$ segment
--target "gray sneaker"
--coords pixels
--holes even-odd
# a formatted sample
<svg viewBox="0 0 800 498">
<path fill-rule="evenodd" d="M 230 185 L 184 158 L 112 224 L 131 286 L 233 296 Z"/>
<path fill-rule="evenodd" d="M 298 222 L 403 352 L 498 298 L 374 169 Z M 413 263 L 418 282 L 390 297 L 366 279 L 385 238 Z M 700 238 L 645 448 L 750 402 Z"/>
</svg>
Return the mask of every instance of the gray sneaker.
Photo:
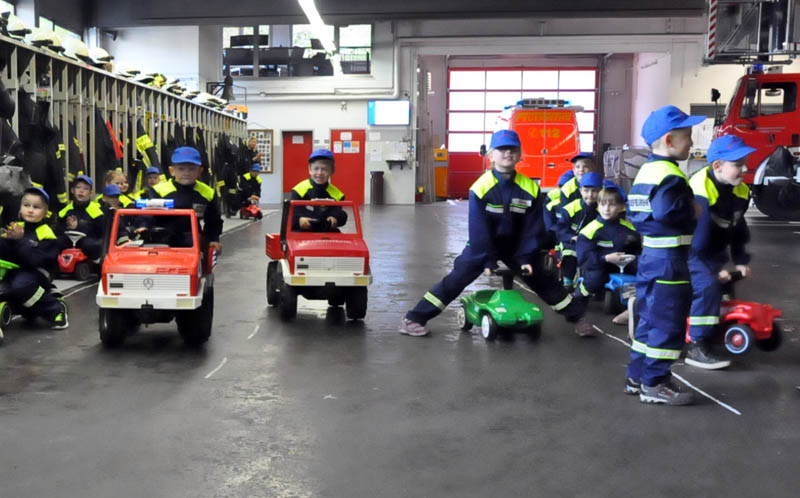
<svg viewBox="0 0 800 498">
<path fill-rule="evenodd" d="M 719 357 L 713 354 L 709 346 L 701 341 L 696 342 L 694 341 L 688 345 L 685 361 L 686 364 L 699 368 L 711 370 L 722 369 L 730 366 L 730 361 Z"/>
<path fill-rule="evenodd" d="M 403 319 L 399 328 L 399 333 L 407 335 L 417 337 L 425 336 L 429 333 L 427 329 L 422 325 L 416 322 L 403 318 Z"/>
<path fill-rule="evenodd" d="M 691 404 L 695 401 L 693 392 L 684 391 L 670 379 L 654 386 L 641 385 L 640 400 L 642 403 L 663 404 L 676 406 L 687 405 Z"/>
</svg>

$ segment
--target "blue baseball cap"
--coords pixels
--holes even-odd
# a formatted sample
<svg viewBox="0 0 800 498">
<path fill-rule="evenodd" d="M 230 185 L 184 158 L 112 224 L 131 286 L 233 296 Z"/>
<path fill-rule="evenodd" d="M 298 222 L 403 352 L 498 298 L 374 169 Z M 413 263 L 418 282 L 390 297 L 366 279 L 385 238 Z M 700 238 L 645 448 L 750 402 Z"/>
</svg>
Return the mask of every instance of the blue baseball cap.
<svg viewBox="0 0 800 498">
<path fill-rule="evenodd" d="M 707 154 L 707 160 L 711 163 L 717 160 L 736 161 L 745 157 L 757 149 L 747 146 L 741 137 L 734 135 L 726 135 L 717 138 L 711 142 Z"/>
<path fill-rule="evenodd" d="M 251 168 L 252 171 L 261 171 L 261 167 L 259 163 L 254 163 Z"/>
<path fill-rule="evenodd" d="M 121 192 L 119 186 L 114 184 L 108 184 L 110 185 L 106 185 L 103 189 L 103 195 L 106 196 L 117 196 L 121 195 Z"/>
<path fill-rule="evenodd" d="M 50 197 L 48 193 L 43 189 L 39 187 L 34 186 L 30 186 L 32 187 L 29 187 L 24 190 L 24 194 L 30 193 L 42 196 L 45 200 L 48 205 L 50 201 Z"/>
<path fill-rule="evenodd" d="M 184 146 L 176 149 L 173 154 L 171 160 L 171 164 L 193 164 L 202 166 L 202 160 L 199 151 L 192 147 Z"/>
<path fill-rule="evenodd" d="M 512 130 L 500 130 L 493 133 L 491 139 L 489 149 L 495 149 L 501 147 L 521 147 L 521 143 L 518 134 Z"/>
<path fill-rule="evenodd" d="M 145 172 L 146 175 L 153 174 L 161 174 L 161 172 L 158 167 L 152 166 L 150 167 L 148 167 Z"/>
<path fill-rule="evenodd" d="M 73 179 L 73 184 L 79 181 L 85 182 L 86 183 L 91 187 L 93 187 L 93 181 L 89 176 L 81 174 L 81 175 L 76 176 L 74 180 Z"/>
<path fill-rule="evenodd" d="M 308 159 L 309 163 L 317 159 L 325 159 L 335 161 L 333 153 L 327 149 L 317 149 L 312 152 Z"/>
<path fill-rule="evenodd" d="M 643 126 L 641 134 L 647 144 L 651 145 L 660 138 L 670 131 L 677 129 L 694 126 L 703 122 L 707 118 L 704 116 L 689 116 L 678 108 L 672 105 L 668 105 L 651 112 Z"/>
<path fill-rule="evenodd" d="M 574 173 L 572 170 L 568 170 L 559 177 L 557 184 L 560 188 L 561 187 L 574 177 Z"/>
<path fill-rule="evenodd" d="M 590 159 L 594 162 L 594 157 L 593 153 L 589 152 L 581 152 L 570 159 L 570 162 L 575 163 L 577 160 L 582 159 Z"/>
<path fill-rule="evenodd" d="M 587 187 L 592 188 L 601 188 L 603 185 L 603 176 L 599 173 L 590 171 L 590 172 L 585 173 L 581 179 L 580 184 L 581 188 Z"/>
<path fill-rule="evenodd" d="M 627 196 L 624 190 L 620 187 L 610 180 L 604 179 L 602 183 L 602 188 L 606 190 L 616 190 L 621 195 L 623 203 L 627 201 Z"/>
</svg>

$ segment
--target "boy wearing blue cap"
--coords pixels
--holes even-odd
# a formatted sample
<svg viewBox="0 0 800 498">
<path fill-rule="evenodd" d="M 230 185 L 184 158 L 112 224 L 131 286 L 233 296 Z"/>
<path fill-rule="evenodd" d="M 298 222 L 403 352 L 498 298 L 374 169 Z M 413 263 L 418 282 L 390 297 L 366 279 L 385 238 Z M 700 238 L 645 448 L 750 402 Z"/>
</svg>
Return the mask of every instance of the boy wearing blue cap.
<svg viewBox="0 0 800 498">
<path fill-rule="evenodd" d="M 427 336 L 426 323 L 439 314 L 473 281 L 482 273 L 489 275 L 497 266 L 498 261 L 502 261 L 555 310 L 565 316 L 568 321 L 576 323 L 576 329 L 586 330 L 594 328 L 583 317 L 585 305 L 575 301 L 544 268 L 541 252 L 546 235 L 543 224 L 542 203 L 538 185 L 531 179 L 515 171 L 515 166 L 521 157 L 521 146 L 518 134 L 510 129 L 493 133 L 488 154 L 494 168 L 487 171 L 470 187 L 469 208 L 469 240 L 461 255 L 456 258 L 453 270 L 444 279 L 429 290 L 413 309 L 407 312 L 400 325 L 400 333 L 412 336 Z"/>
<path fill-rule="evenodd" d="M 583 174 L 580 183 L 579 193 L 580 197 L 559 208 L 559 217 L 556 227 L 556 234 L 561 247 L 561 255 L 562 261 L 561 265 L 563 285 L 571 290 L 573 286 L 578 266 L 576 248 L 578 232 L 596 217 L 597 196 L 602 186 L 602 176 L 598 173 L 591 171 Z"/>
<path fill-rule="evenodd" d="M 259 204 L 260 200 L 261 189 L 262 181 L 259 174 L 261 170 L 261 165 L 255 162 L 252 166 L 251 171 L 244 174 L 240 179 L 240 188 L 242 192 L 242 196 L 243 200 L 242 205 L 246 206 L 252 204 Z"/>
<path fill-rule="evenodd" d="M 290 200 L 306 200 L 329 199 L 337 201 L 345 200 L 345 194 L 329 181 L 335 170 L 335 162 L 333 153 L 326 149 L 319 149 L 312 152 L 308 160 L 309 164 L 309 178 L 294 186 L 290 195 Z M 340 206 L 304 206 L 303 208 L 294 210 L 293 229 L 309 231 L 335 231 L 347 222 L 348 215 Z"/>
<path fill-rule="evenodd" d="M 152 166 L 146 169 L 144 177 L 144 184 L 140 190 L 133 197 L 137 198 L 142 198 L 147 197 L 147 192 L 149 188 L 157 184 L 161 181 L 161 172 L 158 167 Z"/>
<path fill-rule="evenodd" d="M 101 257 L 102 253 L 105 223 L 103 216 L 104 212 L 99 202 L 91 199 L 93 183 L 92 179 L 85 175 L 78 175 L 74 180 L 70 190 L 74 199 L 58 213 L 58 230 L 62 247 L 69 247 L 73 245 L 63 233 L 65 231 L 75 231 L 85 233 L 85 237 L 77 241 L 76 246 L 91 260 L 96 261 Z"/>
<path fill-rule="evenodd" d="M 638 394 L 642 403 L 685 405 L 695 401 L 692 393 L 681 389 L 671 378 L 671 364 L 680 357 L 685 337 L 686 321 L 691 303 L 691 288 L 688 264 L 689 249 L 696 224 L 694 195 L 685 176 L 676 162 L 687 159 L 692 145 L 691 127 L 704 121 L 704 116 L 688 116 L 675 106 L 665 106 L 651 113 L 644 124 L 641 135 L 652 150 L 647 162 L 643 164 L 634 181 L 628 197 L 628 217 L 643 238 L 643 250 L 638 262 L 636 291 L 639 319 L 631 349 L 631 357 L 627 369 L 625 394 Z"/>
<path fill-rule="evenodd" d="M 223 223 L 216 194 L 211 187 L 199 180 L 203 171 L 201 155 L 196 148 L 186 146 L 177 148 L 172 155 L 169 171 L 171 176 L 169 180 L 159 183 L 149 188 L 148 197 L 152 199 L 173 199 L 175 209 L 194 209 L 197 215 L 198 221 L 202 221 L 202 231 L 203 243 L 221 254 L 222 246 L 219 240 Z M 178 232 L 185 234 L 190 234 L 192 230 L 188 227 L 172 227 Z"/>
<path fill-rule="evenodd" d="M 719 322 L 722 285 L 732 280 L 730 272 L 724 268 L 729 259 L 728 250 L 736 270 L 746 277 L 752 273 L 749 266 L 750 256 L 744 248 L 749 239 L 749 231 L 744 215 L 749 205 L 749 187 L 743 183 L 743 176 L 747 169 L 746 164 L 747 156 L 757 149 L 749 147 L 739 136 L 727 135 L 715 139 L 710 145 L 707 155 L 710 165 L 696 172 L 690 179 L 690 184 L 696 200 L 701 208 L 689 255 L 689 265 L 693 295 L 689 319 L 691 341 L 688 347 L 685 362 L 690 365 L 705 369 L 720 369 L 729 366 L 730 362 L 713 354 L 710 345 L 715 327 Z"/>
<path fill-rule="evenodd" d="M 54 329 L 63 329 L 68 327 L 68 311 L 65 303 L 50 292 L 52 279 L 51 275 L 57 267 L 57 258 L 60 251 L 59 243 L 55 234 L 45 221 L 48 210 L 49 196 L 42 188 L 32 187 L 25 190 L 21 200 L 19 213 L 22 221 L 13 223 L 4 229 L 0 229 L 0 259 L 17 264 L 20 268 L 8 272 L 3 282 L 9 287 L 4 291 L 9 300 L 14 306 L 25 310 L 24 315 L 39 316 L 51 322 Z"/>
<path fill-rule="evenodd" d="M 580 299 L 587 299 L 592 295 L 602 292 L 610 274 L 619 271 L 618 266 L 624 254 L 639 254 L 641 245 L 640 238 L 632 224 L 624 218 L 625 212 L 625 192 L 609 180 L 603 180 L 603 189 L 598 193 L 597 217 L 583 228 L 579 233 L 576 246 L 578 262 L 581 272 L 582 280 L 575 291 L 575 298 Z M 614 323 L 621 324 L 627 323 L 627 310 L 613 319 Z M 635 274 L 636 263 L 630 263 L 625 268 L 625 273 Z"/>
<path fill-rule="evenodd" d="M 560 187 L 562 200 L 561 207 L 580 198 L 580 183 L 584 174 L 595 170 L 595 162 L 593 154 L 589 152 L 581 152 L 569 160 L 573 165 L 573 178 L 568 180 L 564 185 Z"/>
</svg>

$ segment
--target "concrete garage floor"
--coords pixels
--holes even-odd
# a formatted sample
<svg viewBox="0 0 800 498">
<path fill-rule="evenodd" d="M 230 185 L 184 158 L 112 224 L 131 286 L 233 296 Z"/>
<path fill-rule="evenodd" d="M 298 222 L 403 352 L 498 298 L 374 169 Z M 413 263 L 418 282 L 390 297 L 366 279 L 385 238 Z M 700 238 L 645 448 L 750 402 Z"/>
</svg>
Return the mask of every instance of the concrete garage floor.
<svg viewBox="0 0 800 498">
<path fill-rule="evenodd" d="M 708 372 L 677 364 L 675 372 L 731 409 L 705 398 L 697 407 L 647 406 L 621 392 L 628 354 L 625 329 L 612 325 L 596 306 L 591 315 L 607 336 L 582 341 L 561 318 L 548 310 L 542 338 L 534 341 L 521 334 L 489 343 L 458 330 L 454 305 L 432 323 L 432 338 L 408 338 L 395 332 L 401 316 L 435 281 L 449 271 L 466 238 L 466 202 L 409 207 L 365 208 L 364 216 L 375 276 L 365 323 L 346 323 L 319 304 L 301 301 L 298 320 L 284 325 L 265 302 L 263 232 L 278 230 L 278 214 L 223 237 L 226 252 L 218 265 L 214 330 L 210 343 L 201 352 L 184 349 L 173 325 L 153 327 L 128 341 L 120 351 L 105 351 L 99 344 L 94 288 L 70 296 L 71 326 L 67 331 L 28 329 L 15 323 L 0 354 L 0 497 L 444 497 L 573 497 L 796 496 L 796 473 L 800 465 L 800 427 L 797 422 L 800 376 L 797 291 L 800 274 L 800 224 L 772 223 L 757 214 L 751 218 L 755 276 L 739 287 L 740 298 L 757 298 L 783 308 L 787 335 L 783 348 L 774 353 L 756 352 L 727 371 Z M 500 284 L 483 279 L 476 286 Z"/>
</svg>

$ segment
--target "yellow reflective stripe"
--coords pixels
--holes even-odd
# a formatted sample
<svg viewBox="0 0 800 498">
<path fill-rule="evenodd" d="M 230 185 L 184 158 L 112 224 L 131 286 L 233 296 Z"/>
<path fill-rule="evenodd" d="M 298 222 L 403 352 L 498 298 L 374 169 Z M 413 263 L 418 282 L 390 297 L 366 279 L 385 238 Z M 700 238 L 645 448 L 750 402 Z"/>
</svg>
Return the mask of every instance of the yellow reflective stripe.
<svg viewBox="0 0 800 498">
<path fill-rule="evenodd" d="M 327 192 L 333 199 L 337 201 L 341 201 L 344 197 L 344 193 L 332 184 L 329 183 L 329 184 L 326 190 Z"/>
<path fill-rule="evenodd" d="M 681 349 L 675 350 L 654 348 L 648 346 L 647 349 L 646 356 L 651 359 L 668 360 L 675 360 L 679 359 L 681 353 Z"/>
<path fill-rule="evenodd" d="M 545 208 L 549 211 L 553 211 L 553 209 L 559 205 L 561 201 L 560 196 L 559 198 L 552 200 L 546 204 Z"/>
<path fill-rule="evenodd" d="M 577 179 L 573 177 L 572 179 L 571 179 L 561 187 L 561 193 L 564 198 L 569 198 L 573 193 L 577 191 L 579 187 Z"/>
<path fill-rule="evenodd" d="M 121 205 L 125 208 L 134 203 L 134 201 L 128 197 L 129 196 L 123 194 L 119 196 L 119 198 Z"/>
<path fill-rule="evenodd" d="M 641 184 L 659 185 L 667 176 L 678 176 L 688 181 L 686 176 L 680 168 L 673 163 L 668 161 L 659 160 L 646 163 L 642 165 L 633 183 L 634 185 Z"/>
<path fill-rule="evenodd" d="M 307 192 L 313 188 L 313 186 L 309 178 L 296 185 L 293 189 L 302 199 L 307 193 Z"/>
<path fill-rule="evenodd" d="M 647 345 L 639 341 L 635 340 L 633 340 L 631 346 L 632 350 L 641 354 L 646 354 L 648 349 Z"/>
<path fill-rule="evenodd" d="M 193 190 L 199 193 L 205 199 L 210 202 L 213 200 L 214 194 L 214 190 L 210 187 L 204 183 L 199 180 L 195 182 Z"/>
<path fill-rule="evenodd" d="M 61 193 L 57 195 L 57 197 L 58 201 L 63 204 L 64 202 L 65 204 L 68 200 L 68 196 L 67 193 Z"/>
<path fill-rule="evenodd" d="M 547 193 L 547 196 L 551 203 L 553 201 L 559 201 L 560 203 L 561 197 L 561 193 L 560 189 L 556 188 L 551 190 Z"/>
<path fill-rule="evenodd" d="M 719 322 L 719 316 L 689 316 L 689 325 L 717 325 Z"/>
<path fill-rule="evenodd" d="M 66 149 L 64 145 L 65 144 L 58 144 L 58 147 L 56 151 L 56 159 L 61 159 L 62 155 L 62 151 L 63 153 Z"/>
<path fill-rule="evenodd" d="M 32 186 L 38 188 L 42 189 L 44 188 L 42 184 L 32 181 L 31 182 Z"/>
<path fill-rule="evenodd" d="M 575 199 L 565 206 L 564 208 L 571 217 L 575 216 L 576 213 L 580 212 L 583 208 L 581 203 L 581 199 Z"/>
<path fill-rule="evenodd" d="M 562 252 L 562 256 L 577 256 L 576 250 L 570 249 L 563 249 Z"/>
<path fill-rule="evenodd" d="M 707 198 L 709 206 L 713 206 L 717 202 L 719 195 L 718 190 L 709 176 L 710 172 L 710 166 L 706 166 L 693 175 L 690 180 L 690 186 L 695 196 Z"/>
<path fill-rule="evenodd" d="M 23 307 L 29 308 L 36 304 L 41 298 L 45 294 L 45 289 L 39 286 L 35 292 L 28 300 L 23 303 Z"/>
<path fill-rule="evenodd" d="M 67 215 L 69 211 L 73 209 L 73 202 L 69 202 L 69 204 L 59 211 L 58 216 L 59 218 L 63 218 Z"/>
<path fill-rule="evenodd" d="M 170 180 L 159 183 L 152 187 L 155 192 L 161 197 L 165 197 L 171 193 L 176 191 L 177 189 L 173 183 L 171 179 Z"/>
<path fill-rule="evenodd" d="M 636 230 L 633 224 L 629 221 L 625 219 L 620 219 L 619 222 L 621 225 L 626 227 L 633 231 L 637 231 Z"/>
<path fill-rule="evenodd" d="M 256 176 L 256 178 L 255 178 L 257 182 L 257 183 L 261 184 L 262 182 L 262 178 L 261 180 L 260 176 Z"/>
<path fill-rule="evenodd" d="M 603 227 L 603 223 L 596 219 L 595 219 L 584 227 L 579 233 L 587 238 L 587 239 L 592 240 L 599 229 Z"/>
<path fill-rule="evenodd" d="M 656 283 L 666 285 L 686 285 L 690 284 L 690 281 L 686 280 L 673 281 L 665 280 L 658 280 L 657 278 Z"/>
<path fill-rule="evenodd" d="M 36 228 L 35 232 L 39 241 L 51 239 L 56 239 L 56 236 L 52 229 L 47 225 L 41 225 Z"/>
<path fill-rule="evenodd" d="M 438 308 L 438 309 L 443 310 L 445 309 L 445 305 L 443 304 L 441 300 L 440 300 L 430 292 L 426 292 L 425 296 L 424 294 L 424 299 L 426 300 Z"/>
<path fill-rule="evenodd" d="M 538 198 L 539 190 L 539 185 L 530 178 L 520 173 L 516 173 L 514 181 L 521 189 L 530 194 L 533 198 Z"/>
<path fill-rule="evenodd" d="M 223 180 L 221 180 L 217 182 L 217 188 L 220 188 L 224 187 L 225 183 L 225 181 Z"/>
<path fill-rule="evenodd" d="M 484 173 L 478 180 L 477 179 L 469 189 L 476 194 L 479 199 L 482 199 L 498 182 L 497 178 L 493 175 L 492 170 L 489 170 Z"/>
<path fill-rule="evenodd" d="M 579 286 L 579 290 L 584 297 L 587 297 L 591 295 L 591 294 L 588 290 L 584 285 L 583 281 L 582 280 Z"/>
<path fill-rule="evenodd" d="M 89 214 L 91 218 L 95 219 L 103 215 L 103 211 L 101 207 L 97 201 L 91 201 L 88 205 L 86 209 L 87 214 Z"/>
<path fill-rule="evenodd" d="M 249 181 L 251 178 L 251 174 L 252 173 L 248 172 L 243 175 L 244 179 Z"/>
<path fill-rule="evenodd" d="M 597 242 L 598 247 L 609 248 L 613 248 L 613 241 L 609 240 L 602 240 Z"/>
<path fill-rule="evenodd" d="M 154 145 L 149 135 L 145 134 L 136 139 L 136 146 L 139 151 L 143 153 L 147 149 L 154 146 Z"/>
<path fill-rule="evenodd" d="M 741 183 L 733 189 L 733 192 L 736 196 L 749 201 L 750 195 L 750 190 L 748 185 L 744 183 Z"/>
<path fill-rule="evenodd" d="M 678 236 L 657 237 L 647 236 L 643 236 L 643 246 L 650 248 L 673 248 L 675 247 L 691 245 L 693 236 L 691 235 L 680 235 Z"/>
<path fill-rule="evenodd" d="M 557 303 L 551 306 L 552 309 L 556 311 L 560 311 L 567 307 L 572 301 L 573 298 L 571 294 L 568 294 L 564 299 Z"/>
</svg>

